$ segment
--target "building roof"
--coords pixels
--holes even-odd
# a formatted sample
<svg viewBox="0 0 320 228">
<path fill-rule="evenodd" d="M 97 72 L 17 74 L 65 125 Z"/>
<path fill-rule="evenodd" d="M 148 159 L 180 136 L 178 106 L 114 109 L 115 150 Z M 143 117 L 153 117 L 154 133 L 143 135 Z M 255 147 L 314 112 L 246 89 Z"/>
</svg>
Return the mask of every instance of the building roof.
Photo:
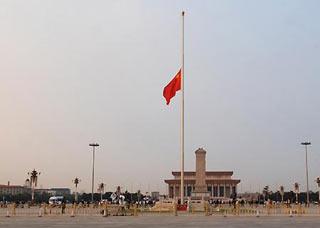
<svg viewBox="0 0 320 228">
<path fill-rule="evenodd" d="M 213 184 L 233 184 L 235 185 L 240 183 L 240 180 L 238 179 L 208 179 L 205 181 L 207 185 Z M 173 184 L 180 185 L 180 179 L 168 179 L 170 180 L 165 180 L 165 183 L 169 184 Z M 195 180 L 185 179 L 184 182 L 185 184 L 189 184 L 193 185 L 195 184 Z"/>
<path fill-rule="evenodd" d="M 232 176 L 233 175 L 233 171 L 206 171 L 206 175 L 208 176 L 212 176 L 217 175 L 217 176 L 222 175 L 228 175 Z M 194 171 L 184 171 L 184 175 L 187 176 L 195 176 L 196 174 L 196 172 Z M 172 175 L 175 176 L 180 176 L 181 174 L 181 172 L 179 171 L 172 171 Z"/>
<path fill-rule="evenodd" d="M 52 188 L 49 190 L 70 190 L 70 188 Z"/>
<path fill-rule="evenodd" d="M 16 185 L 4 185 L 0 184 L 0 187 L 3 188 L 24 188 L 24 186 Z"/>
<path fill-rule="evenodd" d="M 34 190 L 39 191 L 72 191 L 68 188 L 45 188 L 41 189 L 39 188 Z"/>
</svg>

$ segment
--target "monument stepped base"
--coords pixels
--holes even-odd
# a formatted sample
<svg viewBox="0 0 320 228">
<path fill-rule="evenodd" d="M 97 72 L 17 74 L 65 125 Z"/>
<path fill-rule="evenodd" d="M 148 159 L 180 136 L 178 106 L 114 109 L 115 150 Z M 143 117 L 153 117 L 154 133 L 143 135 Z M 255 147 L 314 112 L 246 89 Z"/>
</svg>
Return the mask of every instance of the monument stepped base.
<svg viewBox="0 0 320 228">
<path fill-rule="evenodd" d="M 191 200 L 208 200 L 212 197 L 211 196 L 210 192 L 192 192 L 191 195 Z"/>
</svg>

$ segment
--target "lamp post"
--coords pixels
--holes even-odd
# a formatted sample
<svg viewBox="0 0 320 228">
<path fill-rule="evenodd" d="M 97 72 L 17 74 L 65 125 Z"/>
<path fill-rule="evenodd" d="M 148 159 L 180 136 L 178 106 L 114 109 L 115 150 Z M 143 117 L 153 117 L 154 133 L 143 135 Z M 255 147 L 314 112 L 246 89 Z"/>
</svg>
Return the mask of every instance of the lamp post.
<svg viewBox="0 0 320 228">
<path fill-rule="evenodd" d="M 41 173 L 36 171 L 35 168 L 33 171 L 29 172 L 28 173 L 28 174 L 30 177 L 31 194 L 32 198 L 32 204 L 34 201 L 35 188 L 37 185 L 38 177 Z"/>
<path fill-rule="evenodd" d="M 296 195 L 296 203 L 300 202 L 299 201 L 298 197 L 299 191 L 299 185 L 296 181 L 296 183 L 294 183 L 294 191 Z"/>
<path fill-rule="evenodd" d="M 75 185 L 75 201 L 77 204 L 78 200 L 78 194 L 77 187 L 81 180 L 77 177 L 73 180 L 73 182 Z"/>
<path fill-rule="evenodd" d="M 279 190 L 281 197 L 281 203 L 283 203 L 284 197 L 284 186 L 280 186 L 280 192 Z"/>
<path fill-rule="evenodd" d="M 306 189 L 307 193 L 307 206 L 309 206 L 309 187 L 308 172 L 308 162 L 307 149 L 308 145 L 311 145 L 311 142 L 302 142 L 301 145 L 305 146 L 305 157 L 306 171 L 306 175 L 307 187 L 307 191 Z"/>
<path fill-rule="evenodd" d="M 318 184 L 319 190 L 319 194 L 318 192 L 319 196 L 319 205 L 320 203 L 320 178 L 319 176 L 316 180 L 316 183 Z"/>
<path fill-rule="evenodd" d="M 263 189 L 264 202 L 265 201 L 266 201 L 269 194 L 269 186 L 265 186 Z"/>
<path fill-rule="evenodd" d="M 102 201 L 104 192 L 105 184 L 104 183 L 100 183 L 98 186 L 98 190 L 100 193 L 101 197 L 101 201 Z"/>
<path fill-rule="evenodd" d="M 93 202 L 94 188 L 94 173 L 95 157 L 95 147 L 97 147 L 100 145 L 96 143 L 92 143 L 88 145 L 91 146 L 93 149 L 93 159 L 92 163 L 93 161 L 92 165 L 93 163 L 92 168 L 92 191 L 91 202 Z"/>
<path fill-rule="evenodd" d="M 140 203 L 141 197 L 141 191 L 139 190 L 137 191 L 137 195 L 138 205 Z"/>
<path fill-rule="evenodd" d="M 30 188 L 31 188 L 31 185 L 30 180 L 28 177 L 25 181 L 25 187 Z M 29 176 L 29 173 L 28 174 Z"/>
</svg>

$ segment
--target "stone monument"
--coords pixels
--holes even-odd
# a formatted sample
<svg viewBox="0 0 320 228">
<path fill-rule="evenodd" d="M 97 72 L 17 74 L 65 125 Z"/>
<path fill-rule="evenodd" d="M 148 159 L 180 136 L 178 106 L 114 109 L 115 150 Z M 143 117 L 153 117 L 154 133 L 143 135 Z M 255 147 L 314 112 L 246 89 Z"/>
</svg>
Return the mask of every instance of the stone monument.
<svg viewBox="0 0 320 228">
<path fill-rule="evenodd" d="M 191 195 L 191 198 L 194 199 L 200 199 L 205 200 L 210 198 L 210 193 L 207 189 L 207 186 L 205 181 L 206 179 L 206 152 L 203 148 L 199 148 L 199 149 L 195 151 L 196 157 L 196 177 L 195 184 L 194 188 L 195 188 Z"/>
</svg>

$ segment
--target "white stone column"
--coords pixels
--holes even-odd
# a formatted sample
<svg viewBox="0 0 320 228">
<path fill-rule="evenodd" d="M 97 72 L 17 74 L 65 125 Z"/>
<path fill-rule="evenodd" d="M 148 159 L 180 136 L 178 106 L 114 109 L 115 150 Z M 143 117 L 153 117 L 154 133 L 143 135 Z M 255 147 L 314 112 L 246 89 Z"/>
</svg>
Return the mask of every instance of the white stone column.
<svg viewBox="0 0 320 228">
<path fill-rule="evenodd" d="M 201 148 L 200 148 L 195 152 L 196 156 L 196 170 L 195 191 L 200 193 L 207 192 L 206 177 L 206 151 Z"/>
</svg>

